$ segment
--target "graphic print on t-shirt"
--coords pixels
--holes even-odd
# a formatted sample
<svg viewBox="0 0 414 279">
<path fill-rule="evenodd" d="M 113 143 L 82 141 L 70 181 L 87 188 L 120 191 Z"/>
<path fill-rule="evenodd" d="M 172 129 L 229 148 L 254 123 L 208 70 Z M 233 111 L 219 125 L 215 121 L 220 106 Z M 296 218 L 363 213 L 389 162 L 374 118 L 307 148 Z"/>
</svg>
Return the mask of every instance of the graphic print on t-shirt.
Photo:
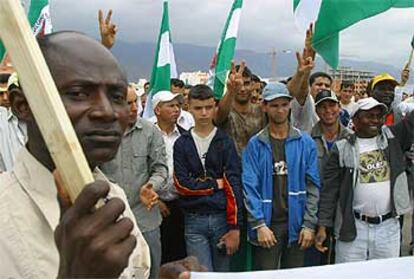
<svg viewBox="0 0 414 279">
<path fill-rule="evenodd" d="M 385 158 L 384 153 L 380 150 L 376 150 L 368 152 L 362 153 L 360 156 L 360 183 L 372 183 L 388 181 L 390 178 L 390 172 L 388 163 Z"/>
<path fill-rule="evenodd" d="M 287 165 L 285 161 L 281 161 L 277 162 L 274 162 L 273 171 L 273 175 L 286 175 L 288 174 Z"/>
</svg>

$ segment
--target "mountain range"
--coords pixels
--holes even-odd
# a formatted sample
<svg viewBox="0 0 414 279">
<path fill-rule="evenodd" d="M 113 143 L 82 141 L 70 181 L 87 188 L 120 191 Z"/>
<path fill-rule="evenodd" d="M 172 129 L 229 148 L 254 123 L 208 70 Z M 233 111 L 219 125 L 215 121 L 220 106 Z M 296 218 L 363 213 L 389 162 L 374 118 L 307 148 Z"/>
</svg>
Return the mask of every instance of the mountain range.
<svg viewBox="0 0 414 279">
<path fill-rule="evenodd" d="M 132 81 L 136 81 L 140 78 L 149 78 L 153 66 L 154 54 L 156 47 L 155 43 L 131 43 L 118 41 L 112 51 L 118 59 L 128 74 L 128 78 Z M 174 49 L 177 67 L 178 72 L 208 71 L 211 60 L 215 52 L 215 48 L 188 44 L 180 44 L 174 43 Z M 245 60 L 249 68 L 255 73 L 263 78 L 267 78 L 272 77 L 272 57 L 271 53 L 262 53 L 249 50 L 244 50 L 240 49 L 235 51 L 235 61 Z M 349 66 L 356 70 L 371 71 L 375 73 L 387 72 L 399 79 L 400 73 L 399 65 L 391 65 L 369 61 L 360 61 L 344 59 L 340 61 L 340 66 Z M 288 53 L 276 53 L 276 77 L 286 77 L 291 75 L 295 72 L 296 66 L 296 57 L 294 52 Z M 316 70 L 324 70 L 326 67 L 323 61 L 318 57 L 316 61 Z"/>
</svg>

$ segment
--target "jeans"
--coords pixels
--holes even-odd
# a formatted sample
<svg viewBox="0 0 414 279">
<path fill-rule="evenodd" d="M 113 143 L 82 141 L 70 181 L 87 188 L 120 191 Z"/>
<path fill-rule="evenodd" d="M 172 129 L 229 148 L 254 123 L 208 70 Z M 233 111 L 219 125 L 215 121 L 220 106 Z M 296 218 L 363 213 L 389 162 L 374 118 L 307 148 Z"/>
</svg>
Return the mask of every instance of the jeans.
<svg viewBox="0 0 414 279">
<path fill-rule="evenodd" d="M 161 264 L 182 259 L 186 257 L 186 252 L 184 234 L 184 219 L 183 214 L 180 209 L 178 205 L 177 200 L 173 200 L 175 201 L 164 202 L 170 210 L 170 216 L 164 217 L 161 226 L 162 257 Z"/>
<path fill-rule="evenodd" d="M 375 259 L 381 259 L 399 257 L 400 251 L 400 224 L 398 218 L 391 218 L 378 225 L 374 224 L 369 224 L 361 220 L 355 219 L 356 230 L 357 234 L 355 240 L 351 242 L 345 242 L 337 240 L 336 245 L 336 263 L 340 263 L 360 261 Z"/>
<path fill-rule="evenodd" d="M 203 265 L 211 272 L 225 272 L 229 271 L 230 263 L 230 256 L 227 256 L 225 252 L 221 252 L 217 247 L 221 237 L 228 232 L 228 227 L 226 219 L 226 213 L 210 214 L 184 213 L 185 233 L 185 237 L 187 253 L 188 256 L 195 256 L 199 261 Z"/>
<path fill-rule="evenodd" d="M 275 236 L 277 241 L 276 245 L 270 248 L 264 248 L 260 246 L 253 246 L 254 270 L 270 270 L 282 268 L 289 268 L 304 267 L 304 259 L 305 251 L 301 250 L 297 242 L 292 243 L 288 244 L 288 233 L 287 224 L 272 224 L 270 228 L 273 232 Z"/>
<path fill-rule="evenodd" d="M 150 277 L 152 279 L 157 279 L 159 278 L 159 274 L 161 262 L 161 249 L 160 228 L 158 227 L 152 231 L 142 232 L 142 234 L 149 247 L 150 253 L 151 262 Z"/>
</svg>

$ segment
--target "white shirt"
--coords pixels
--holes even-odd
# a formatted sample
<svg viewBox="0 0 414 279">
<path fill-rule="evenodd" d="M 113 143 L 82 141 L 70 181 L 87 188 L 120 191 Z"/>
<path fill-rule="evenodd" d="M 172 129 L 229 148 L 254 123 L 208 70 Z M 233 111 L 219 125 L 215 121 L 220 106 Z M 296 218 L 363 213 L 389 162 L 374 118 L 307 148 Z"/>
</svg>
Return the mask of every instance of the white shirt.
<svg viewBox="0 0 414 279">
<path fill-rule="evenodd" d="M 188 130 L 193 127 L 194 127 L 195 123 L 194 119 L 191 113 L 187 112 L 188 111 L 181 110 L 180 114 L 177 120 L 177 124 L 179 125 L 186 130 Z M 147 120 L 153 124 L 157 123 L 157 119 L 156 116 L 153 116 L 145 120 Z"/>
<path fill-rule="evenodd" d="M 3 107 L 0 107 L 0 172 L 5 171 L 10 171 L 13 167 L 18 152 L 25 144 L 27 139 L 27 135 L 26 124 L 23 122 L 18 120 L 16 116 L 9 110 Z"/>
<path fill-rule="evenodd" d="M 175 187 L 174 182 L 173 175 L 174 175 L 173 149 L 175 142 L 181 135 L 176 125 L 174 130 L 169 134 L 161 130 L 157 122 L 155 125 L 161 133 L 164 140 L 166 151 L 167 156 L 168 174 L 168 179 L 165 187 L 158 192 L 161 200 L 166 201 L 170 201 L 174 200 L 178 198 L 178 194 Z"/>
<path fill-rule="evenodd" d="M 194 132 L 194 129 L 191 130 L 191 134 L 194 140 L 198 154 L 204 168 L 205 170 L 205 161 L 208 150 L 211 143 L 217 131 L 217 130 L 216 126 L 214 128 L 207 137 L 202 137 L 198 135 Z"/>
<path fill-rule="evenodd" d="M 354 194 L 353 209 L 365 215 L 372 216 L 377 216 L 386 214 L 391 211 L 391 203 L 390 168 L 389 163 L 385 157 L 384 152 L 378 148 L 377 137 L 371 138 L 357 138 L 357 145 L 359 149 L 359 161 L 358 178 L 356 186 L 354 190 Z"/>
<path fill-rule="evenodd" d="M 310 134 L 312 130 L 312 128 L 319 120 L 318 116 L 315 109 L 315 103 L 312 96 L 308 94 L 304 103 L 303 106 L 299 104 L 295 97 L 291 102 L 291 122 L 293 126 L 297 128 Z"/>
<path fill-rule="evenodd" d="M 12 172 L 0 173 L 0 268 L 1 278 L 56 278 L 59 267 L 59 256 L 54 239 L 54 231 L 59 222 L 60 214 L 60 207 L 58 203 L 56 186 L 51 172 L 47 169 L 30 154 L 25 147 L 18 154 L 16 164 Z M 117 185 L 110 183 L 110 191 L 107 198 L 116 197 L 124 201 L 126 207 L 123 216 L 130 218 L 134 224 L 133 234 L 137 239 L 137 245 L 129 259 L 129 264 L 120 278 L 132 278 L 134 274 L 139 278 L 149 278 L 150 259 L 149 248 L 137 226 L 123 190 Z M 109 182 L 97 168 L 94 173 L 95 179 Z"/>
<path fill-rule="evenodd" d="M 342 108 L 344 109 L 351 115 L 355 108 L 356 109 L 358 106 L 354 100 L 352 100 L 347 104 L 340 103 L 341 107 Z"/>
</svg>

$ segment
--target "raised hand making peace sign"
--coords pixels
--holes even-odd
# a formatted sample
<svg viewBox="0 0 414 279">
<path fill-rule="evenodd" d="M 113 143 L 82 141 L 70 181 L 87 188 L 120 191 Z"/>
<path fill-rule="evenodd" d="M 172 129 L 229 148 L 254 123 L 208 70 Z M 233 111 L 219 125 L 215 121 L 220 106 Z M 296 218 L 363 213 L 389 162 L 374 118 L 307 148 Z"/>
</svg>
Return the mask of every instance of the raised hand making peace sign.
<svg viewBox="0 0 414 279">
<path fill-rule="evenodd" d="M 245 69 L 245 62 L 243 61 L 242 60 L 238 69 L 237 70 L 233 61 L 232 63 L 230 73 L 227 82 L 227 88 L 228 92 L 233 93 L 240 91 L 243 85 L 243 73 Z"/>
<path fill-rule="evenodd" d="M 117 31 L 118 30 L 116 25 L 111 22 L 112 10 L 112 9 L 109 10 L 104 21 L 103 16 L 103 11 L 100 9 L 98 13 L 99 26 L 100 30 L 101 38 L 101 43 L 106 47 L 109 49 L 114 45 Z"/>
</svg>

